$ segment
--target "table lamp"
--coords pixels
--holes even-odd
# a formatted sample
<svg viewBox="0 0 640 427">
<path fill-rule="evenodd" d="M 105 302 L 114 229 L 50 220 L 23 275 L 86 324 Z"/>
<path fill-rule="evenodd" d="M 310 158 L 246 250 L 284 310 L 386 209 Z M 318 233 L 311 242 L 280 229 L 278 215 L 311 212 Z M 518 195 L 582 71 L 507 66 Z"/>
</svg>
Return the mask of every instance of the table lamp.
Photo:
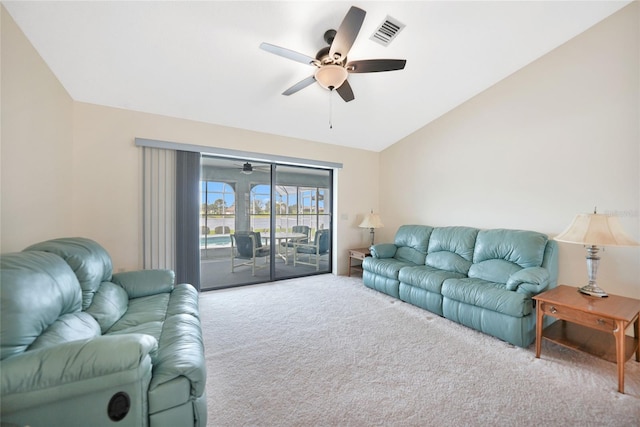
<svg viewBox="0 0 640 427">
<path fill-rule="evenodd" d="M 597 285 L 596 278 L 600 258 L 598 254 L 600 247 L 607 246 L 638 246 L 639 244 L 625 234 L 617 217 L 607 215 L 599 214 L 594 210 L 594 214 L 577 214 L 568 228 L 554 238 L 557 241 L 576 244 L 581 244 L 585 246 L 587 251 L 586 260 L 589 280 L 588 284 L 580 288 L 579 291 L 590 296 L 601 297 L 608 297 L 607 293 Z"/>
<path fill-rule="evenodd" d="M 374 214 L 372 209 L 371 212 L 365 216 L 364 220 L 359 224 L 359 227 L 364 228 L 369 228 L 370 230 L 371 242 L 371 246 L 375 245 L 374 244 L 374 229 L 385 227 L 382 223 L 378 214 Z"/>
</svg>

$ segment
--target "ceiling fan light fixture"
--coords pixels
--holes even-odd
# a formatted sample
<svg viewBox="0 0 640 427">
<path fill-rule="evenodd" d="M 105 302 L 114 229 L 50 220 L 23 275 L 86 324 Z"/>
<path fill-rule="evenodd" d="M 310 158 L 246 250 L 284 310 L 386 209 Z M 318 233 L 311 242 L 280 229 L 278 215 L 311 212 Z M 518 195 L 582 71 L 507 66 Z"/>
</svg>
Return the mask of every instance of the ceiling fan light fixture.
<svg viewBox="0 0 640 427">
<path fill-rule="evenodd" d="M 343 66 L 335 65 L 330 65 L 325 65 L 318 69 L 315 74 L 315 78 L 318 83 L 324 88 L 328 90 L 338 89 L 346 80 L 348 76 L 348 72 Z"/>
</svg>

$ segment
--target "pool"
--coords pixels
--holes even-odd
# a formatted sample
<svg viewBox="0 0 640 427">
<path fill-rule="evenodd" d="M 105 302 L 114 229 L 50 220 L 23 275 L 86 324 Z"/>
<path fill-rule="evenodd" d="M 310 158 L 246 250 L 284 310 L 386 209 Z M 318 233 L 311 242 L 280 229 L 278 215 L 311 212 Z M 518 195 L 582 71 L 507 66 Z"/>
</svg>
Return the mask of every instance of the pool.
<svg viewBox="0 0 640 427">
<path fill-rule="evenodd" d="M 225 247 L 230 246 L 231 242 L 230 237 L 227 233 L 227 235 L 213 235 L 200 238 L 200 247 Z"/>
</svg>

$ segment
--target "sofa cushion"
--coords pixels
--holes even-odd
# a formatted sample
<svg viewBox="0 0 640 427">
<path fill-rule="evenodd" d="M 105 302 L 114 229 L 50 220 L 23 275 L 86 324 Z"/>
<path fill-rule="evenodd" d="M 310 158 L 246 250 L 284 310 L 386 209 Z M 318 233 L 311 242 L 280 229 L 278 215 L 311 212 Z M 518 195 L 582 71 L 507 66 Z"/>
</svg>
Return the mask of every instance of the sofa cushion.
<svg viewBox="0 0 640 427">
<path fill-rule="evenodd" d="M 170 297 L 169 292 L 145 297 L 130 299 L 127 311 L 107 332 L 111 333 L 153 322 L 157 322 L 161 323 L 165 321 L 168 302 Z"/>
<path fill-rule="evenodd" d="M 100 327 L 103 334 L 117 322 L 127 310 L 128 306 L 129 298 L 126 291 L 122 287 L 110 282 L 103 282 L 98 290 L 94 295 L 91 305 L 85 311 L 95 318 Z"/>
<path fill-rule="evenodd" d="M 148 335 L 153 337 L 157 340 L 159 340 L 162 333 L 164 323 L 160 321 L 153 321 L 114 330 L 109 330 L 105 335 L 138 334 L 143 334 Z M 152 357 L 155 357 L 155 354 L 152 354 Z"/>
<path fill-rule="evenodd" d="M 442 286 L 442 293 L 443 297 L 466 304 L 486 309 L 515 317 L 522 317 L 533 313 L 533 304 L 531 298 L 524 294 L 506 290 L 504 284 L 491 282 L 479 279 L 468 278 L 456 279 L 446 279 Z"/>
<path fill-rule="evenodd" d="M 90 315 L 84 312 L 67 313 L 61 316 L 42 333 L 28 348 L 29 351 L 57 345 L 62 343 L 93 338 L 101 335 L 100 327 L 94 318 Z"/>
<path fill-rule="evenodd" d="M 74 272 L 79 282 L 82 289 L 82 310 L 88 308 L 91 304 L 93 296 L 100 286 L 103 281 L 110 281 L 112 273 L 112 261 L 105 249 L 96 242 L 92 240 L 84 238 L 60 238 L 38 243 L 28 247 L 23 251 L 41 251 L 53 253 L 64 259 Z"/>
<path fill-rule="evenodd" d="M 6 254 L 0 258 L 0 343 L 1 347 L 0 360 L 22 353 L 51 325 L 63 314 L 79 312 L 81 308 L 81 289 L 77 279 L 70 267 L 62 258 L 50 253 L 32 251 L 34 252 Z"/>
<path fill-rule="evenodd" d="M 434 229 L 429 239 L 428 252 L 426 257 L 425 264 L 437 269 L 467 274 L 472 263 L 475 243 L 479 230 L 474 228 L 457 226 L 455 227 L 439 227 Z"/>
<path fill-rule="evenodd" d="M 494 230 L 483 230 L 478 233 L 473 258 L 473 263 L 468 272 L 468 277 L 504 284 L 508 281 L 510 275 L 523 268 L 542 266 L 546 244 L 548 239 L 547 235 L 531 231 L 496 229 Z"/>
<path fill-rule="evenodd" d="M 462 278 L 466 277 L 464 274 L 455 272 L 442 270 L 425 265 L 425 266 L 406 267 L 401 269 L 398 277 L 400 281 L 405 284 L 424 289 L 428 291 L 440 294 L 442 285 L 445 280 L 451 278 Z"/>
<path fill-rule="evenodd" d="M 543 259 L 548 236 L 537 232 L 520 230 L 514 230 L 497 229 L 493 230 L 483 230 L 478 233 L 472 262 L 477 263 L 485 260 L 494 259 L 502 259 L 517 264 L 522 268 L 541 266 Z"/>
<path fill-rule="evenodd" d="M 395 256 L 396 259 L 416 264 L 424 264 L 430 235 L 434 229 L 430 226 L 418 225 L 402 225 L 398 230 L 395 236 L 394 244 L 398 247 Z"/>
</svg>

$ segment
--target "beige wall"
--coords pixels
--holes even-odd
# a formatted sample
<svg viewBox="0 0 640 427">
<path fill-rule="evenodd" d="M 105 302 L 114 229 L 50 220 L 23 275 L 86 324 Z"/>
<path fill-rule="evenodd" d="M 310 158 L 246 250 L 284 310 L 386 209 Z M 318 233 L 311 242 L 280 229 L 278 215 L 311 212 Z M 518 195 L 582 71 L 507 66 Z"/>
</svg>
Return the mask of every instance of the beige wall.
<svg viewBox="0 0 640 427">
<path fill-rule="evenodd" d="M 640 11 L 636 1 L 623 10 L 381 153 L 380 187 L 382 216 L 385 222 L 384 238 L 390 240 L 399 225 L 409 223 L 531 229 L 554 235 L 568 226 L 575 214 L 592 211 L 595 205 L 600 213 L 617 213 L 627 232 L 640 241 L 640 184 L 639 33 Z M 607 248 L 602 255 L 598 282 L 609 292 L 640 298 L 640 248 Z M 586 283 L 585 249 L 580 245 L 560 244 L 560 282 L 575 285 Z"/>
<path fill-rule="evenodd" d="M 0 179 L 1 187 L 0 220 L 0 248 L 3 252 L 21 249 L 31 243 L 61 235 L 68 235 L 73 232 L 71 202 L 74 185 L 72 157 L 72 100 L 41 58 L 24 37 L 4 8 L 0 5 L 1 25 L 1 88 Z"/>
<path fill-rule="evenodd" d="M 45 239 L 72 235 L 93 238 L 105 246 L 112 256 L 115 270 L 141 268 L 141 149 L 134 146 L 134 139 L 138 137 L 343 163 L 344 167 L 335 174 L 340 188 L 336 198 L 337 214 L 334 221 L 339 238 L 336 254 L 338 273 L 346 273 L 347 248 L 365 245 L 369 235 L 357 227 L 358 219 L 371 208 L 378 209 L 378 191 L 375 184 L 363 185 L 366 176 L 377 176 L 379 153 L 346 148 L 142 113 L 87 104 L 72 101 L 7 13 L 2 8 L 2 223 L 1 227 L 2 252 L 17 251 L 28 245 Z"/>
<path fill-rule="evenodd" d="M 334 221 L 339 238 L 336 252 L 339 272 L 346 273 L 346 250 L 350 247 L 363 245 L 367 237 L 354 223 L 371 206 L 377 207 L 377 189 L 373 186 L 367 191 L 362 191 L 362 177 L 371 172 L 377 174 L 379 153 L 328 145 L 166 117 L 81 103 L 74 103 L 74 175 L 78 181 L 74 190 L 73 210 L 80 212 L 74 223 L 74 233 L 98 240 L 110 249 L 116 268 L 132 269 L 140 267 L 141 207 L 141 149 L 133 145 L 136 137 L 248 151 L 342 163 L 344 167 L 336 173 L 340 188 L 337 197 L 337 217 Z"/>
</svg>

